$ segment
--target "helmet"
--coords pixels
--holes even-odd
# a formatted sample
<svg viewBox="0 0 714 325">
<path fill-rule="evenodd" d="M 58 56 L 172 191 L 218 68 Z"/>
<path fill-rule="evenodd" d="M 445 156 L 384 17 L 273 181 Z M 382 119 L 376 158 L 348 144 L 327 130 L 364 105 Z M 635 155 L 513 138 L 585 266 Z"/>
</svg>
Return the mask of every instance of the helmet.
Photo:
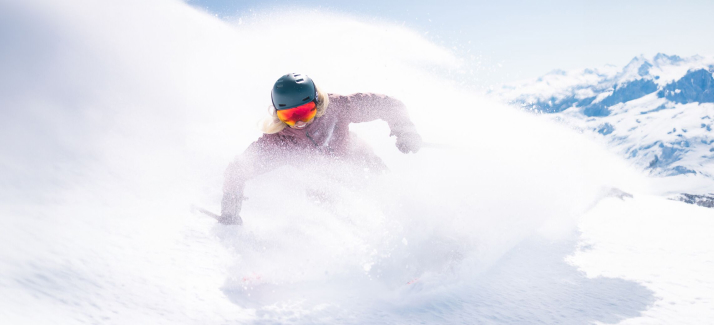
<svg viewBox="0 0 714 325">
<path fill-rule="evenodd" d="M 314 83 L 310 77 L 297 73 L 289 73 L 279 78 L 275 83 L 272 89 L 271 94 L 273 105 L 277 110 L 292 108 L 315 100 L 317 96 L 316 89 Z"/>
</svg>

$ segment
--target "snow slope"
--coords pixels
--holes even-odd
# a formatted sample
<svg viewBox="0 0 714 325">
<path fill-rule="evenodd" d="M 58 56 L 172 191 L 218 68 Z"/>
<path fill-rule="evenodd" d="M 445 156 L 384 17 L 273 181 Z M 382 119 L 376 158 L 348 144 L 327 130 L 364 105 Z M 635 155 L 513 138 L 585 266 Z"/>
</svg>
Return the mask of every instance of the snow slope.
<svg viewBox="0 0 714 325">
<path fill-rule="evenodd" d="M 714 224 L 714 212 L 710 209 L 655 197 L 643 195 L 624 201 L 613 199 L 606 200 L 585 215 L 578 228 L 582 233 L 577 252 L 568 258 L 569 262 L 577 266 L 591 278 L 617 278 L 641 283 L 655 294 L 655 301 L 641 316 L 620 322 L 622 324 L 707 324 L 714 316 L 714 282 L 711 277 L 711 272 L 714 268 L 714 255 L 712 251 L 711 231 Z"/>
<path fill-rule="evenodd" d="M 711 239 L 711 211 L 650 195 L 666 186 L 633 171 L 598 144 L 542 116 L 529 115 L 461 89 L 440 72 L 459 67 L 463 60 L 402 27 L 331 12 L 312 11 L 259 13 L 230 24 L 177 1 L 32 2 L 0 2 L 0 43 L 13 44 L 0 53 L 0 106 L 4 116 L 0 128 L 0 324 L 271 324 L 536 323 L 699 322 L 711 313 Z M 392 171 L 378 176 L 344 165 L 315 160 L 312 171 L 286 167 L 250 180 L 243 212 L 244 227 L 226 227 L 190 210 L 192 204 L 218 210 L 223 169 L 231 158 L 260 135 L 254 126 L 269 104 L 268 90 L 277 76 L 290 71 L 307 72 L 329 92 L 376 91 L 403 99 L 424 138 L 439 145 L 414 155 L 403 155 L 395 149 L 385 122 L 359 124 L 350 129 L 372 145 Z M 311 22 L 316 39 L 296 39 L 286 33 L 295 14 Z M 613 186 L 635 195 L 621 202 L 606 195 Z M 668 233 L 671 225 L 680 225 L 681 231 Z M 614 223 L 619 232 L 606 232 Z"/>
</svg>

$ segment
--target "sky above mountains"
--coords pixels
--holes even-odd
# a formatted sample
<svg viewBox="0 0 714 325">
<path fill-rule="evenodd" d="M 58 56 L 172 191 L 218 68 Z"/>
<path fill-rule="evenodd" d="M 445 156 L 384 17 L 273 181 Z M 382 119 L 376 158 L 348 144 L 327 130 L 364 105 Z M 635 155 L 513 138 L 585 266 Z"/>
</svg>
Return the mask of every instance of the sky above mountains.
<svg viewBox="0 0 714 325">
<path fill-rule="evenodd" d="M 313 9 L 326 13 L 335 12 L 351 14 L 366 19 L 376 19 L 412 28 L 431 41 L 451 49 L 462 57 L 469 59 L 480 69 L 477 83 L 484 85 L 513 81 L 540 76 L 554 69 L 568 69 L 594 67 L 610 64 L 623 66 L 634 56 L 641 54 L 651 56 L 660 52 L 685 56 L 714 54 L 714 43 L 705 40 L 714 39 L 714 20 L 710 19 L 710 13 L 714 12 L 714 1 L 668 1 L 664 0 L 646 1 L 568 1 L 560 0 L 537 2 L 515 0 L 501 1 L 460 1 L 456 0 L 417 2 L 400 0 L 386 2 L 370 0 L 357 3 L 350 1 L 301 0 L 297 1 L 273 0 L 184 0 L 189 4 L 214 14 L 228 21 L 277 11 Z M 294 21 L 306 24 L 311 22 L 302 20 L 297 13 Z"/>
</svg>

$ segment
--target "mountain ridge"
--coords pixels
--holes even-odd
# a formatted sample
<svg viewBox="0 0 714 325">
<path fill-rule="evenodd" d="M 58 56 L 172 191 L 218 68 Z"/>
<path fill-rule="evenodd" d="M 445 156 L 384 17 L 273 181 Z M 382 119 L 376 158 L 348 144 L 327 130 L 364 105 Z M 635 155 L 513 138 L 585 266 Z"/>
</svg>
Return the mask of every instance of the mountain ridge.
<svg viewBox="0 0 714 325">
<path fill-rule="evenodd" d="M 659 53 L 651 58 L 640 55 L 635 57 L 621 69 L 610 65 L 599 68 L 564 71 L 558 69 L 538 78 L 500 87 L 490 93 L 501 100 L 536 113 L 547 114 L 572 127 L 604 139 L 610 147 L 640 167 L 655 175 L 668 176 L 691 174 L 714 178 L 714 135 L 711 130 L 714 117 L 714 58 L 699 56 L 683 57 Z"/>
</svg>

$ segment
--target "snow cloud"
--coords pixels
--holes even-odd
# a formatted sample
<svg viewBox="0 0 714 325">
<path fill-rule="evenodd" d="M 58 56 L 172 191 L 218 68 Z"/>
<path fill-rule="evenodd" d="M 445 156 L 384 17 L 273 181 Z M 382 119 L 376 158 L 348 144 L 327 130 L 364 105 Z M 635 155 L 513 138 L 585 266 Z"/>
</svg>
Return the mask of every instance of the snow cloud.
<svg viewBox="0 0 714 325">
<path fill-rule="evenodd" d="M 274 317 L 277 323 L 297 313 L 365 320 L 381 308 L 372 301 L 400 301 L 407 305 L 390 306 L 395 311 L 424 308 L 427 299 L 471 299 L 457 285 L 478 277 L 525 239 L 541 235 L 550 240 L 569 237 L 577 217 L 597 200 L 603 187 L 637 188 L 637 178 L 599 146 L 558 125 L 480 97 L 444 76 L 464 63 L 461 58 L 407 28 L 326 11 L 299 12 L 307 27 L 298 31 L 289 18 L 294 12 L 272 12 L 229 24 L 177 1 L 131 1 L 79 2 L 36 1 L 0 4 L 0 42 L 13 45 L 0 54 L 0 106 L 5 117 L 0 122 L 0 239 L 0 289 L 14 293 L 0 298 L 1 309 L 11 320 L 110 319 L 117 322 L 216 323 Z M 353 126 L 352 130 L 372 145 L 392 172 L 369 179 L 346 166 L 319 163 L 314 170 L 281 169 L 248 182 L 243 228 L 226 228 L 189 211 L 191 203 L 217 209 L 223 170 L 229 161 L 260 135 L 254 125 L 270 105 L 269 90 L 276 78 L 290 71 L 307 73 L 329 93 L 380 92 L 402 99 L 430 147 L 415 155 L 403 155 L 397 151 L 383 121 Z M 315 190 L 329 193 L 315 199 Z"/>
</svg>

